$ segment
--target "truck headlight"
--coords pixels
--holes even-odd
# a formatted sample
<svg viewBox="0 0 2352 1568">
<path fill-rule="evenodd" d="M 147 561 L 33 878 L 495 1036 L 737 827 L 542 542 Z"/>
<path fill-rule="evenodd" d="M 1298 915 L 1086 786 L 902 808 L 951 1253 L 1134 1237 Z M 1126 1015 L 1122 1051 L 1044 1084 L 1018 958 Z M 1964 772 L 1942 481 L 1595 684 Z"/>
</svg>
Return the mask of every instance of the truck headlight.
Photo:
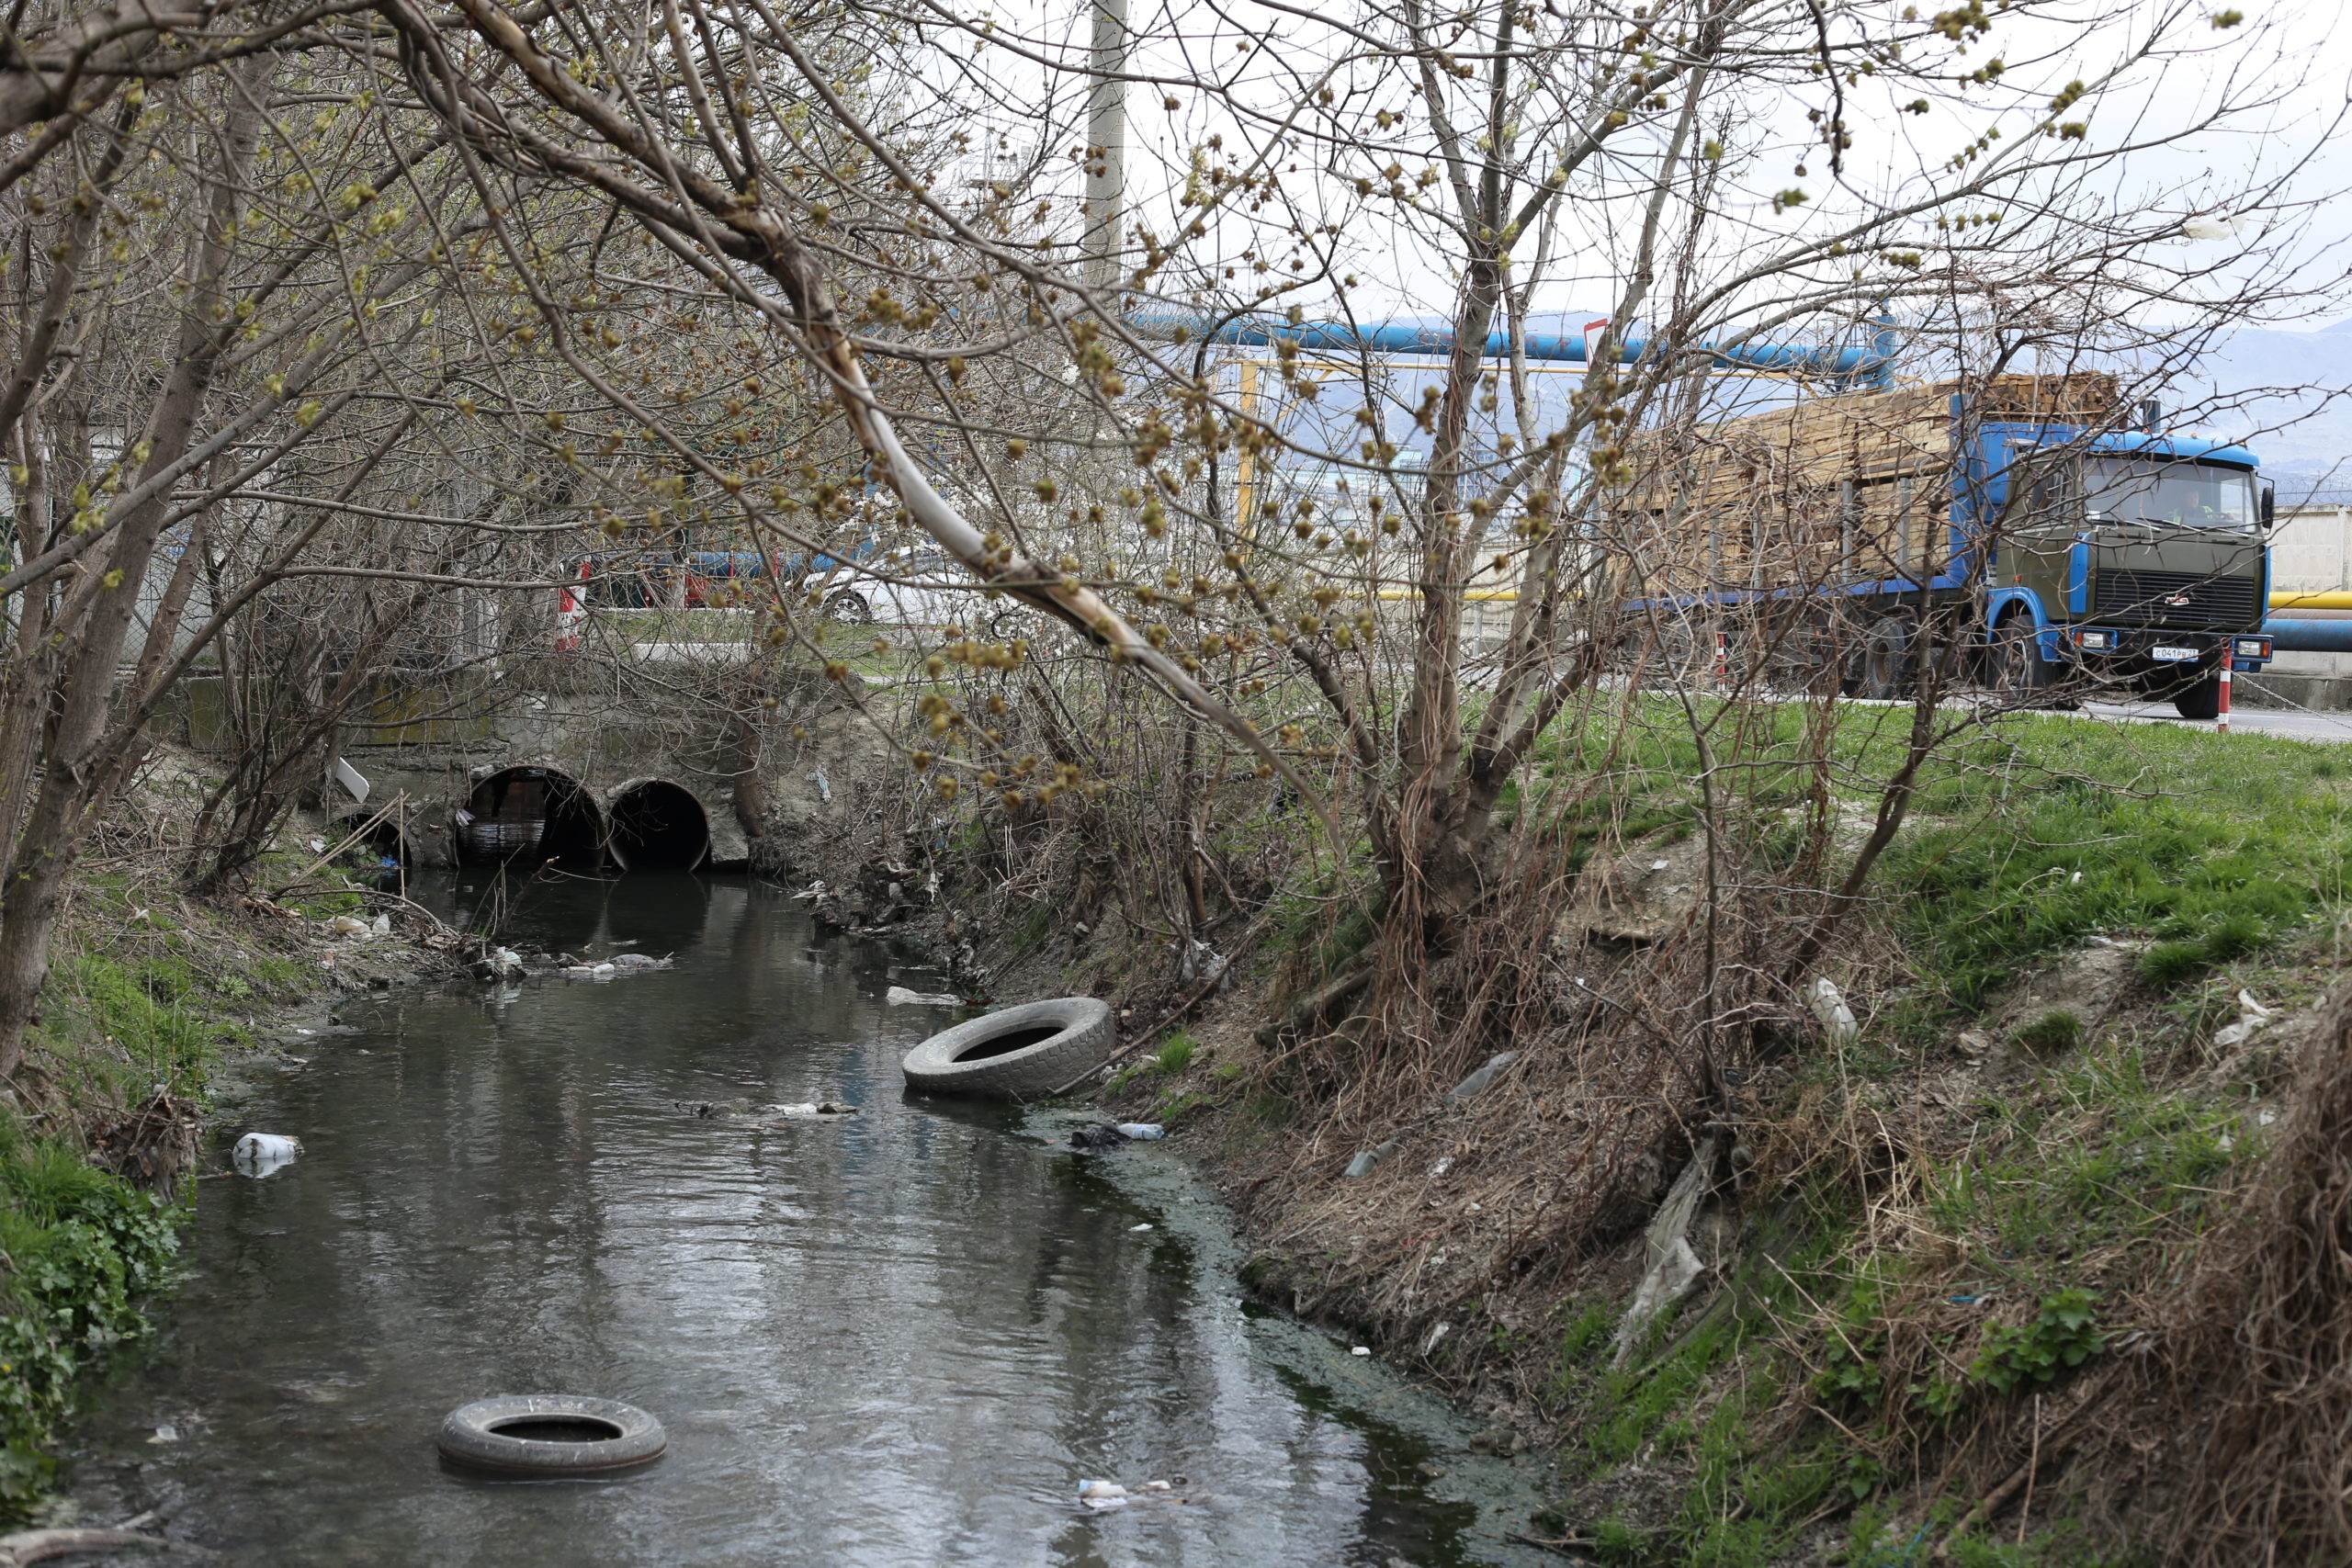
<svg viewBox="0 0 2352 1568">
<path fill-rule="evenodd" d="M 2089 651 L 2112 651 L 2115 646 L 2115 633 L 2106 630 L 2080 630 L 2075 633 L 2075 641 L 2080 648 Z"/>
<path fill-rule="evenodd" d="M 2240 637 L 2233 639 L 2233 655 L 2241 659 L 2269 660 L 2272 652 L 2272 640 L 2267 637 Z"/>
</svg>

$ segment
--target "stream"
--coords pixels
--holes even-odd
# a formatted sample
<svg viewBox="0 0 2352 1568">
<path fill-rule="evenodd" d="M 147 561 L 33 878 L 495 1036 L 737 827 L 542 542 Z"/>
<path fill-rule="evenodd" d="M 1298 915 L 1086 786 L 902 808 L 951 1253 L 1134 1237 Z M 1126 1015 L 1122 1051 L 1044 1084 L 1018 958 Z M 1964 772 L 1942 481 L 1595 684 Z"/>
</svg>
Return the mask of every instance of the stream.
<svg viewBox="0 0 2352 1568">
<path fill-rule="evenodd" d="M 265 1179 L 220 1175 L 202 1181 L 184 1289 L 157 1308 L 159 1334 L 88 1400 L 62 1490 L 74 1515 L 99 1523 L 146 1511 L 173 1541 L 307 1564 L 537 1563 L 1424 1565 L 1557 1562 L 1512 1540 L 1541 1503 L 1535 1465 L 1470 1453 L 1467 1418 L 1324 1333 L 1244 1303 L 1233 1277 L 1242 1254 L 1223 1213 L 1168 1143 L 1082 1156 L 1065 1146 L 1076 1113 L 909 1099 L 897 1066 L 907 1048 L 963 1013 L 883 1002 L 891 984 L 936 991 L 936 977 L 876 941 L 820 937 L 788 895 L 743 879 L 651 877 L 536 883 L 512 892 L 507 940 L 522 950 L 675 954 L 673 966 L 595 983 L 551 976 L 503 987 L 419 987 L 348 1000 L 226 1090 L 205 1163 L 225 1171 L 229 1144 L 247 1129 L 298 1136 L 304 1154 Z M 449 1409 L 494 1393 L 587 1393 L 643 1405 L 667 1427 L 669 1452 L 649 1471 L 605 1482 L 482 1482 L 443 1467 L 433 1438 Z M 1170 1483 L 1170 1498 L 1094 1514 L 1076 1501 L 1081 1479 Z M 856 1117 L 788 1121 L 753 1108 L 832 1099 L 858 1107 Z M 418 895 L 468 911 L 482 886 L 441 879 Z"/>
</svg>

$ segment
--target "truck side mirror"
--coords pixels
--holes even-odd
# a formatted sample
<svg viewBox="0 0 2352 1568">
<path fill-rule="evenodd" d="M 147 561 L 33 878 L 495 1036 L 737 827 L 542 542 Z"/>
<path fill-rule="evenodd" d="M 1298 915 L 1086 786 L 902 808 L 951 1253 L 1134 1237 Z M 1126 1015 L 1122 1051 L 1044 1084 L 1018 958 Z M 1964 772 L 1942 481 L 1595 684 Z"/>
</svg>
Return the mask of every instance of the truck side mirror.
<svg viewBox="0 0 2352 1568">
<path fill-rule="evenodd" d="M 2276 511 L 2276 480 L 2266 479 L 2261 482 L 2258 497 L 2258 516 L 2261 526 L 2267 530 L 2274 526 Z"/>
</svg>

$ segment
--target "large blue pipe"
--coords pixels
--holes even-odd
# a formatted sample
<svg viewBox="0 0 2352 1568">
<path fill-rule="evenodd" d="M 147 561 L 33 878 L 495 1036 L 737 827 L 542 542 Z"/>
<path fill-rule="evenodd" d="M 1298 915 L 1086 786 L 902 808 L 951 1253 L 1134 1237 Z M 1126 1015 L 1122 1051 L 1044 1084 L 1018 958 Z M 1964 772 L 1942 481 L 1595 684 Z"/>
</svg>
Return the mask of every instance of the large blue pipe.
<svg viewBox="0 0 2352 1568">
<path fill-rule="evenodd" d="M 2316 652 L 2352 652 L 2352 620 L 2294 618 L 2272 616 L 2264 620 L 2263 630 L 2271 636 L 2277 651 Z"/>
<path fill-rule="evenodd" d="M 1452 352 L 1455 335 L 1450 327 L 1407 323 L 1358 326 L 1331 322 L 1285 323 L 1257 316 L 1226 321 L 1209 334 L 1215 343 L 1262 347 L 1286 341 L 1306 350 L 1445 356 Z M 1810 348 L 1767 344 L 1690 345 L 1711 355 L 1713 368 L 1831 376 L 1879 389 L 1889 388 L 1897 344 L 1892 322 L 1881 319 L 1870 348 Z M 1586 363 L 1589 348 L 1586 333 L 1528 333 L 1523 351 L 1532 361 Z M 1170 337 L 1180 328 L 1196 335 L 1208 327 L 1205 316 L 1143 311 L 1129 318 L 1131 325 L 1150 336 Z M 1651 347 L 1648 338 L 1629 333 L 1619 344 L 1619 359 L 1626 364 L 1639 360 Z M 1483 349 L 1487 357 L 1505 358 L 1512 352 L 1509 333 L 1500 331 L 1488 335 Z"/>
</svg>

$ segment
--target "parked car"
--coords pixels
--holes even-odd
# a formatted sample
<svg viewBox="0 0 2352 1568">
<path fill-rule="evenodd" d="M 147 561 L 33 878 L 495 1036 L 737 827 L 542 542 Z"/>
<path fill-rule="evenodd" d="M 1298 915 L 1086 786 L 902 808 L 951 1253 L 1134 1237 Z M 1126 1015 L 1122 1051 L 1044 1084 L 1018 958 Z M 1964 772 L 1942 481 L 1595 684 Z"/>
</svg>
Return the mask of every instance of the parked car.
<svg viewBox="0 0 2352 1568">
<path fill-rule="evenodd" d="M 977 614 L 981 602 L 970 588 L 971 575 L 963 566 L 937 548 L 903 547 L 876 554 L 859 563 L 831 563 L 806 574 L 797 585 L 804 594 L 816 595 L 823 616 L 853 626 L 876 624 L 933 626 L 967 622 Z"/>
</svg>

